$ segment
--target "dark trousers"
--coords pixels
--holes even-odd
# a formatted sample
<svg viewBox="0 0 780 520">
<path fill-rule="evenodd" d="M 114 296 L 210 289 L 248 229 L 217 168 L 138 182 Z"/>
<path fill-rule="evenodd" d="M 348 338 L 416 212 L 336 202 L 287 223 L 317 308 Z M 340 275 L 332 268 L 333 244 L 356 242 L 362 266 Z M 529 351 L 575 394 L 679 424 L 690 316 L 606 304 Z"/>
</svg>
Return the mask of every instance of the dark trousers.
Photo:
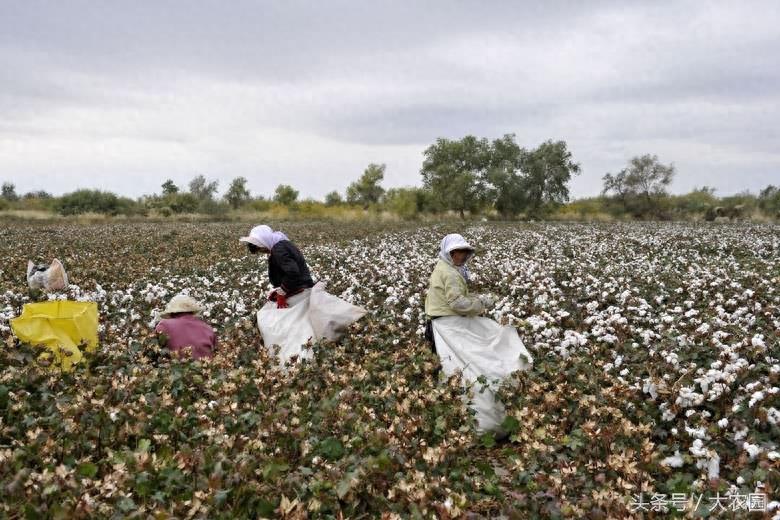
<svg viewBox="0 0 780 520">
<path fill-rule="evenodd" d="M 431 349 L 434 354 L 437 354 L 432 326 L 432 321 L 439 317 L 432 317 L 426 321 L 425 330 L 424 336 L 429 344 Z"/>
</svg>

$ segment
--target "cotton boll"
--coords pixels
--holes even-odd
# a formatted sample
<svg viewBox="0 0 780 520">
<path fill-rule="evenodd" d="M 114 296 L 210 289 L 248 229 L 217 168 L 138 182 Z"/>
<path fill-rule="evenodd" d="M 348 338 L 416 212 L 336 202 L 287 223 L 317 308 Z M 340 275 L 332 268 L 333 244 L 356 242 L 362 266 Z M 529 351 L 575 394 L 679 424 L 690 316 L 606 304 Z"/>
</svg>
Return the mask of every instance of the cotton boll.
<svg viewBox="0 0 780 520">
<path fill-rule="evenodd" d="M 676 450 L 674 455 L 666 458 L 661 461 L 661 465 L 674 468 L 678 468 L 683 466 L 684 461 L 678 450 Z"/>
<path fill-rule="evenodd" d="M 747 442 L 743 442 L 743 448 L 750 456 L 751 460 L 755 458 L 759 454 L 763 451 L 760 447 L 754 444 L 751 444 Z"/>
</svg>

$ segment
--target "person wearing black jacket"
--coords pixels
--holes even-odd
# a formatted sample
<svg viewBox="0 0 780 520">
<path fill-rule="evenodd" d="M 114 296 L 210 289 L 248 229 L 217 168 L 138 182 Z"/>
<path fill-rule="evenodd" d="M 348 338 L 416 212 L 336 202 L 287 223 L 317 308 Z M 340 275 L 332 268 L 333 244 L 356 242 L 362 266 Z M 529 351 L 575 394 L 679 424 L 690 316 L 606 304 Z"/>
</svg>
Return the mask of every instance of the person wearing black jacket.
<svg viewBox="0 0 780 520">
<path fill-rule="evenodd" d="M 268 295 L 269 300 L 276 302 L 278 308 L 288 308 L 287 299 L 292 296 L 314 286 L 310 271 L 301 252 L 288 238 L 284 233 L 272 230 L 267 224 L 253 227 L 248 236 L 240 238 L 240 242 L 245 243 L 250 253 L 255 254 L 263 253 L 268 255 L 268 262 L 269 278 L 274 288 Z"/>
</svg>

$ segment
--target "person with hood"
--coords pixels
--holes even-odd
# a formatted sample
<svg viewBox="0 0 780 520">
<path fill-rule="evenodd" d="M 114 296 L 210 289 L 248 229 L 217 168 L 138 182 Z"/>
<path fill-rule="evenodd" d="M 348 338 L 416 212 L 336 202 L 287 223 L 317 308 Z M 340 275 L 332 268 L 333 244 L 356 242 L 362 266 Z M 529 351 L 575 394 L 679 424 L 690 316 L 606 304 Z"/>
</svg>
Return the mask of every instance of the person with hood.
<svg viewBox="0 0 780 520">
<path fill-rule="evenodd" d="M 490 297 L 471 295 L 468 288 L 469 274 L 467 264 L 473 257 L 476 250 L 459 234 L 448 234 L 441 242 L 439 257 L 438 261 L 430 278 L 429 287 L 425 302 L 425 311 L 427 318 L 425 336 L 435 351 L 435 347 L 432 329 L 432 320 L 446 316 L 476 316 L 493 306 L 494 302 Z"/>
<path fill-rule="evenodd" d="M 277 308 L 287 308 L 289 298 L 313 287 L 314 285 L 308 266 L 301 252 L 289 239 L 283 232 L 273 231 L 268 225 L 260 225 L 252 228 L 248 236 L 239 239 L 240 243 L 245 243 L 250 254 L 268 254 L 268 272 L 270 281 L 274 288 L 268 295 L 268 299 L 276 303 Z"/>
<path fill-rule="evenodd" d="M 492 297 L 472 295 L 468 290 L 469 272 L 467 265 L 474 255 L 474 249 L 460 234 L 451 234 L 444 237 L 441 243 L 438 261 L 430 278 L 430 283 L 425 302 L 425 312 L 428 318 L 425 335 L 441 363 L 441 371 L 449 378 L 459 373 L 464 384 L 473 387 L 473 394 L 469 402 L 476 412 L 477 432 L 492 432 L 499 438 L 508 435 L 502 426 L 506 416 L 504 405 L 496 399 L 496 393 L 502 382 L 507 380 L 514 371 L 530 369 L 533 360 L 514 327 L 501 325 L 493 319 L 479 315 L 495 305 Z"/>
<path fill-rule="evenodd" d="M 248 236 L 240 238 L 240 242 L 246 244 L 250 254 L 262 253 L 268 255 L 269 278 L 274 288 L 268 295 L 268 302 L 257 312 L 256 322 L 264 343 L 269 350 L 278 345 L 278 359 L 281 366 L 295 358 L 299 360 L 311 358 L 313 351 L 305 347 L 308 342 L 324 339 L 335 341 L 341 337 L 349 326 L 366 314 L 365 310 L 326 292 L 324 281 L 320 281 L 315 285 L 303 255 L 284 233 L 272 230 L 268 225 L 253 227 Z"/>
<path fill-rule="evenodd" d="M 202 310 L 201 305 L 191 297 L 183 294 L 179 294 L 173 297 L 161 314 L 163 318 L 158 324 L 155 329 L 161 339 L 161 343 L 173 353 L 177 353 L 188 347 L 191 349 L 191 354 L 194 359 L 209 358 L 213 357 L 217 344 L 216 335 L 212 327 L 197 316 Z"/>
</svg>

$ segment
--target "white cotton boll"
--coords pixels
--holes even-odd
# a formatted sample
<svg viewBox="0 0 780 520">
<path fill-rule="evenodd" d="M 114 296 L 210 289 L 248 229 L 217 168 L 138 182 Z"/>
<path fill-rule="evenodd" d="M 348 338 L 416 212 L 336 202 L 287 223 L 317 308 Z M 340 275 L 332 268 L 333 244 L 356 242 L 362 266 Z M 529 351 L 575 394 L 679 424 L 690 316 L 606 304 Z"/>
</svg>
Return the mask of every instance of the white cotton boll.
<svg viewBox="0 0 780 520">
<path fill-rule="evenodd" d="M 748 405 L 751 408 L 759 401 L 763 400 L 765 396 L 764 392 L 760 391 L 756 391 L 758 392 L 753 393 L 749 402 Z"/>
<path fill-rule="evenodd" d="M 734 439 L 735 441 L 739 441 L 745 438 L 748 432 L 748 428 L 744 428 L 735 432 Z"/>
<path fill-rule="evenodd" d="M 678 450 L 676 450 L 674 455 L 666 458 L 661 461 L 661 465 L 674 468 L 678 468 L 683 466 L 684 461 Z"/>
<path fill-rule="evenodd" d="M 753 347 L 764 348 L 766 348 L 766 345 L 764 341 L 764 336 L 760 334 L 757 334 L 751 339 L 751 343 Z"/>
<path fill-rule="evenodd" d="M 694 440 L 693 445 L 689 449 L 692 455 L 698 458 L 707 457 L 707 450 L 703 446 L 703 441 L 698 438 Z"/>
<path fill-rule="evenodd" d="M 644 386 L 642 386 L 642 392 L 649 394 L 651 398 L 655 401 L 658 396 L 658 387 L 653 382 L 646 378 Z"/>
<path fill-rule="evenodd" d="M 767 412 L 767 419 L 771 424 L 776 425 L 780 423 L 780 411 L 779 411 L 773 407 L 771 407 Z"/>
<path fill-rule="evenodd" d="M 728 419 L 726 418 L 721 418 L 717 423 L 720 428 L 725 429 L 728 425 Z"/>
<path fill-rule="evenodd" d="M 773 461 L 780 459 L 780 453 L 779 453 L 776 451 L 772 451 L 768 453 L 768 458 Z"/>
<path fill-rule="evenodd" d="M 694 428 L 689 428 L 687 425 L 685 428 L 689 436 L 699 439 L 709 439 L 709 438 L 704 427 Z"/>
<path fill-rule="evenodd" d="M 758 445 L 747 443 L 749 442 L 743 442 L 743 448 L 750 456 L 751 460 L 755 458 L 759 454 L 763 451 Z"/>
<path fill-rule="evenodd" d="M 737 479 L 737 484 L 740 485 L 744 485 L 745 483 L 745 479 L 741 476 L 740 475 Z"/>
<path fill-rule="evenodd" d="M 719 478 L 719 466 L 720 458 L 718 454 L 713 452 L 712 456 L 708 459 L 708 478 L 711 480 Z"/>
</svg>

